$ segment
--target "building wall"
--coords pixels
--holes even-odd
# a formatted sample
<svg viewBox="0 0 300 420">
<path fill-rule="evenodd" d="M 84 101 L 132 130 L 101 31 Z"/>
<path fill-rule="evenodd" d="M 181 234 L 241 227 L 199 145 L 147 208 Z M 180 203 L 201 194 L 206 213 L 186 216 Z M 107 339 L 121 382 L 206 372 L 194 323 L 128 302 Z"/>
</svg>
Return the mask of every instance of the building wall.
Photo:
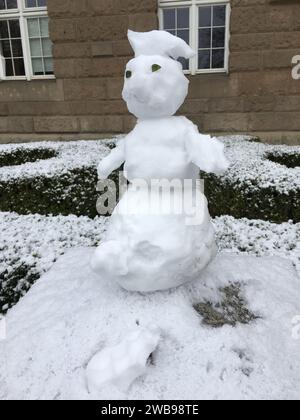
<svg viewBox="0 0 300 420">
<path fill-rule="evenodd" d="M 157 0 L 47 0 L 50 19 L 50 34 L 54 44 L 54 59 L 56 80 L 24 82 L 18 81 L 0 82 L 0 142 L 47 138 L 90 138 L 115 133 L 128 132 L 134 123 L 134 118 L 129 115 L 121 97 L 124 67 L 132 53 L 126 38 L 127 29 L 146 31 L 157 28 Z M 202 131 L 214 133 L 256 133 L 268 141 L 300 144 L 300 80 L 293 80 L 291 76 L 291 61 L 293 56 L 300 55 L 300 5 L 298 0 L 232 0 L 230 55 L 230 74 L 213 74 L 190 76 L 190 96 L 180 111 L 195 121 Z"/>
</svg>

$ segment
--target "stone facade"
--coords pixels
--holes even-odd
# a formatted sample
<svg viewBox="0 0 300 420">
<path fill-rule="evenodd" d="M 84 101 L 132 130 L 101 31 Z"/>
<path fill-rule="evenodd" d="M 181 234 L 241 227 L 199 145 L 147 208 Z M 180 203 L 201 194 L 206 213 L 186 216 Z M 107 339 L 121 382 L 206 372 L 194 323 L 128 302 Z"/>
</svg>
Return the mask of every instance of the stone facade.
<svg viewBox="0 0 300 420">
<path fill-rule="evenodd" d="M 54 45 L 54 59 L 56 80 L 36 81 L 5 81 L 0 83 L 0 142 L 49 138 L 93 138 L 110 134 L 128 132 L 134 123 L 134 118 L 129 115 L 121 97 L 124 67 L 132 53 L 126 38 L 127 27 L 140 32 L 157 28 L 157 0 L 48 0 L 48 10 L 50 18 L 50 35 Z M 292 78 L 292 57 L 300 54 L 300 2 L 296 0 L 231 0 L 230 74 L 202 74 L 190 77 L 191 84 L 189 97 L 181 111 L 199 125 L 201 131 L 213 133 L 255 133 L 267 141 L 300 144 L 300 81 Z"/>
</svg>

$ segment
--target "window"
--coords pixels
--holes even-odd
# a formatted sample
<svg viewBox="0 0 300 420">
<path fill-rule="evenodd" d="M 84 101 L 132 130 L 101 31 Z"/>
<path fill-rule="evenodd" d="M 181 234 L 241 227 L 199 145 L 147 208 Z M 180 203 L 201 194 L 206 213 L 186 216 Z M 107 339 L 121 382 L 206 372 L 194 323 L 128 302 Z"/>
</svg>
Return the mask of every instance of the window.
<svg viewBox="0 0 300 420">
<path fill-rule="evenodd" d="M 0 80 L 29 80 L 43 78 L 54 78 L 53 68 L 52 45 L 49 35 L 47 9 L 47 0 L 0 0 Z"/>
<path fill-rule="evenodd" d="M 195 57 L 190 60 L 181 60 L 184 70 L 193 74 L 200 73 L 228 72 L 229 50 L 229 34 L 230 4 L 230 0 L 189 0 L 185 1 L 179 0 L 159 0 L 160 7 L 159 12 L 160 29 L 163 29 L 185 40 L 197 53 Z"/>
</svg>

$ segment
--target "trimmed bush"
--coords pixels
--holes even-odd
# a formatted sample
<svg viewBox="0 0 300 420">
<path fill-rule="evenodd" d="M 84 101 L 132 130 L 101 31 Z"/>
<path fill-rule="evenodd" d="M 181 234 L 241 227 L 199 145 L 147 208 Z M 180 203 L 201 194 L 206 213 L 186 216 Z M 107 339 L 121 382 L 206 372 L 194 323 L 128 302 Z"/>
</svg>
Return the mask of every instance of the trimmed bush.
<svg viewBox="0 0 300 420">
<path fill-rule="evenodd" d="M 254 183 L 250 188 L 248 184 L 231 181 L 214 175 L 210 175 L 202 173 L 202 177 L 205 181 L 205 193 L 209 202 L 209 207 L 212 217 L 226 215 L 230 215 L 237 218 L 259 219 L 276 223 L 286 222 L 292 220 L 296 223 L 300 222 L 300 190 L 296 191 L 292 191 L 287 194 L 279 192 L 275 187 L 264 188 L 260 188 Z"/>
<path fill-rule="evenodd" d="M 40 275 L 39 273 L 35 272 L 34 267 L 31 267 L 26 264 L 22 263 L 15 267 L 12 271 L 5 270 L 4 272 L 0 273 L 0 313 L 4 314 L 13 306 L 19 301 L 21 297 L 25 295 L 32 285 L 39 279 Z"/>
<path fill-rule="evenodd" d="M 7 152 L 0 152 L 0 167 L 12 166 L 16 166 L 24 164 L 30 162 L 35 162 L 41 160 L 45 160 L 53 158 L 58 156 L 58 151 L 51 149 L 43 148 L 31 149 L 21 148 L 17 149 Z"/>
<path fill-rule="evenodd" d="M 76 168 L 58 176 L 48 177 L 40 176 L 29 178 L 23 178 L 6 181 L 0 181 L 0 211 L 7 212 L 14 212 L 25 215 L 28 214 L 55 215 L 61 215 L 66 216 L 72 214 L 78 216 L 87 216 L 94 219 L 98 214 L 96 208 L 97 200 L 100 194 L 96 191 L 98 179 L 96 167 L 88 167 L 86 168 Z M 118 184 L 118 171 L 115 171 L 110 178 Z"/>
<path fill-rule="evenodd" d="M 285 153 L 280 154 L 282 153 L 271 152 L 273 153 L 268 153 L 266 156 L 267 159 L 271 160 L 271 161 L 287 167 L 288 168 L 293 168 L 300 167 L 300 154 L 292 153 L 291 154 Z"/>
<path fill-rule="evenodd" d="M 251 141 L 247 141 L 243 138 L 224 138 L 226 153 L 231 163 L 231 167 L 227 173 L 221 176 L 209 174 L 201 174 L 205 181 L 205 190 L 209 203 L 210 211 L 212 216 L 230 215 L 237 218 L 259 219 L 279 223 L 289 221 L 300 222 L 300 167 L 289 168 L 268 159 L 270 152 L 277 156 L 296 155 L 300 148 L 290 148 L 286 146 L 271 146 Z M 30 164 L 24 167 L 4 168 L 0 169 L 0 211 L 15 212 L 22 214 L 38 213 L 44 215 L 82 215 L 93 218 L 97 215 L 96 204 L 99 194 L 96 190 L 97 180 L 96 165 L 109 151 L 115 145 L 111 142 L 75 142 L 56 145 L 50 144 L 59 156 L 54 159 L 43 162 Z M 111 178 L 118 184 L 118 171 L 114 171 Z"/>
</svg>

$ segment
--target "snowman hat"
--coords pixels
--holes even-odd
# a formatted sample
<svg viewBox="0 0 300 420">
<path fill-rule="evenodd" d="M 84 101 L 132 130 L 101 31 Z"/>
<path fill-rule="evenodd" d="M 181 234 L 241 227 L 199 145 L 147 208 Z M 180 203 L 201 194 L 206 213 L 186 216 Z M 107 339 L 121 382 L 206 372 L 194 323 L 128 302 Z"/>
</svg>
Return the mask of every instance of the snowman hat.
<svg viewBox="0 0 300 420">
<path fill-rule="evenodd" d="M 191 47 L 183 40 L 165 31 L 154 30 L 149 32 L 135 32 L 131 30 L 128 30 L 128 38 L 131 45 L 135 53 L 135 57 L 142 55 L 152 56 L 153 55 L 159 55 L 172 58 L 176 60 L 180 57 L 187 59 L 192 58 L 195 54 Z"/>
</svg>

